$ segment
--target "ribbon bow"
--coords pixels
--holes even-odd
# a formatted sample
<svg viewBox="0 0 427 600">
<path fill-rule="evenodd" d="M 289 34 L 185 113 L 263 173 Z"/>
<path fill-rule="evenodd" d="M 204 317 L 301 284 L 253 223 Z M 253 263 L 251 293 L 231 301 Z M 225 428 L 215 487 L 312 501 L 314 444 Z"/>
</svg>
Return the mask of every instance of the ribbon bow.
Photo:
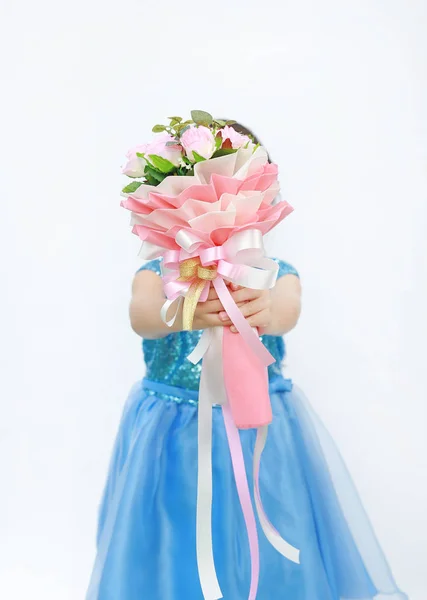
<svg viewBox="0 0 427 600">
<path fill-rule="evenodd" d="M 193 321 L 196 308 L 203 291 L 207 285 L 217 277 L 217 268 L 215 265 L 207 266 L 203 266 L 199 257 L 194 257 L 182 261 L 179 265 L 179 277 L 176 281 L 185 282 L 192 282 L 185 296 L 183 308 L 183 329 L 188 330 L 192 330 Z"/>
</svg>

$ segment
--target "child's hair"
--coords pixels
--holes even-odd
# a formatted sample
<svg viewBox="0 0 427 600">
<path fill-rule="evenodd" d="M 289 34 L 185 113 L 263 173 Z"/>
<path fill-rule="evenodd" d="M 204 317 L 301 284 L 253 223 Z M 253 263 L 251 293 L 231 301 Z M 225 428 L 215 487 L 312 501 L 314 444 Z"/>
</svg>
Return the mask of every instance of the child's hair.
<svg viewBox="0 0 427 600">
<path fill-rule="evenodd" d="M 262 145 L 260 139 L 256 136 L 252 130 L 242 124 L 238 122 L 234 122 L 232 125 L 233 129 L 234 129 L 238 132 L 244 135 L 251 136 L 255 144 L 259 144 Z M 271 163 L 271 159 L 269 154 L 268 153 L 268 159 Z M 222 119 L 223 121 L 227 121 L 229 119 Z"/>
</svg>

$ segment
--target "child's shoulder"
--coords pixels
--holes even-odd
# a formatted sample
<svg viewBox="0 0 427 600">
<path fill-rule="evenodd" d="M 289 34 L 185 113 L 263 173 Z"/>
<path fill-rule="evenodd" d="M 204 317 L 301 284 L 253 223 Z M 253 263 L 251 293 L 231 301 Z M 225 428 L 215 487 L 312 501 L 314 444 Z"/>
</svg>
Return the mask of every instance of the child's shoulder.
<svg viewBox="0 0 427 600">
<path fill-rule="evenodd" d="M 137 272 L 144 271 L 142 270 L 147 270 L 152 271 L 159 275 L 161 275 L 161 258 L 156 258 L 158 259 L 154 259 L 147 262 L 139 268 Z"/>
<path fill-rule="evenodd" d="M 279 268 L 278 277 L 281 277 L 290 274 L 294 275 L 299 277 L 299 274 L 295 267 L 289 263 L 279 258 L 272 258 L 277 263 Z M 137 272 L 145 270 L 153 271 L 159 275 L 161 275 L 161 258 L 156 258 L 158 259 L 151 260 L 147 262 L 139 268 Z"/>
<path fill-rule="evenodd" d="M 295 267 L 289 263 L 279 258 L 277 258 L 273 257 L 273 260 L 277 263 L 279 267 L 278 278 L 290 274 L 299 277 L 299 274 Z"/>
</svg>

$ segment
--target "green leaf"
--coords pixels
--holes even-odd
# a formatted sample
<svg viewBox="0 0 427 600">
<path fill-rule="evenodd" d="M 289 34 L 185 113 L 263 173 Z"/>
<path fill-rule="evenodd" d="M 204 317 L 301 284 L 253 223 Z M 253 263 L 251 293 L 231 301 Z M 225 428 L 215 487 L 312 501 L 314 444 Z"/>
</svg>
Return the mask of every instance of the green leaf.
<svg viewBox="0 0 427 600">
<path fill-rule="evenodd" d="M 200 155 L 200 154 L 193 150 L 192 152 L 193 154 L 194 159 L 196 163 L 207 160 L 206 159 L 206 158 Z"/>
<path fill-rule="evenodd" d="M 146 184 L 151 186 L 155 186 L 159 185 L 159 182 L 155 179 L 153 178 L 148 174 L 145 175 L 146 179 Z"/>
<path fill-rule="evenodd" d="M 221 127 L 224 127 L 226 125 L 226 121 L 217 119 L 215 122 Z"/>
<path fill-rule="evenodd" d="M 175 130 L 178 136 L 179 135 L 180 135 L 187 129 L 192 125 L 193 125 L 193 121 L 192 120 L 188 120 L 188 121 L 177 123 L 175 126 Z"/>
<path fill-rule="evenodd" d="M 224 124 L 229 125 L 231 125 L 236 123 L 236 121 L 234 120 L 229 120 Z"/>
<path fill-rule="evenodd" d="M 163 125 L 157 124 L 152 129 L 152 131 L 156 133 L 165 131 L 166 129 L 167 128 Z"/>
<path fill-rule="evenodd" d="M 169 119 L 177 122 L 181 122 L 182 121 L 182 117 L 174 116 L 170 117 L 168 117 Z"/>
<path fill-rule="evenodd" d="M 180 128 L 179 134 L 181 135 L 192 126 L 189 124 L 187 125 L 181 129 Z"/>
<path fill-rule="evenodd" d="M 161 172 L 155 168 L 154 168 L 150 165 L 148 163 L 145 167 L 144 173 L 146 177 L 150 184 L 151 185 L 158 185 L 166 176 L 166 174 Z"/>
<path fill-rule="evenodd" d="M 156 179 L 152 177 L 149 173 L 146 173 L 145 176 L 146 180 L 146 184 L 152 186 L 157 186 L 160 182 Z"/>
<path fill-rule="evenodd" d="M 174 164 L 168 160 L 158 155 L 150 154 L 149 157 L 151 162 L 157 170 L 163 173 L 169 173 L 176 168 Z"/>
<path fill-rule="evenodd" d="M 213 123 L 213 118 L 211 114 L 207 112 L 199 110 L 194 110 L 192 111 L 191 112 L 191 116 L 194 122 L 199 125 L 208 126 Z"/>
<path fill-rule="evenodd" d="M 216 158 L 230 154 L 237 152 L 238 149 L 228 148 L 221 148 L 217 150 L 216 150 L 212 156 L 211 158 Z"/>
<path fill-rule="evenodd" d="M 145 158 L 145 154 L 144 153 L 136 152 L 136 156 L 140 158 Z"/>
<path fill-rule="evenodd" d="M 260 148 L 260 143 L 258 143 L 254 146 L 253 151 L 253 153 L 256 151 L 259 146 Z"/>
<path fill-rule="evenodd" d="M 215 138 L 215 150 L 217 150 L 221 147 L 222 143 L 222 137 L 221 135 L 217 135 Z"/>
<path fill-rule="evenodd" d="M 142 182 L 138 181 L 133 181 L 122 189 L 122 192 L 125 193 L 129 194 L 135 192 L 142 184 Z"/>
</svg>

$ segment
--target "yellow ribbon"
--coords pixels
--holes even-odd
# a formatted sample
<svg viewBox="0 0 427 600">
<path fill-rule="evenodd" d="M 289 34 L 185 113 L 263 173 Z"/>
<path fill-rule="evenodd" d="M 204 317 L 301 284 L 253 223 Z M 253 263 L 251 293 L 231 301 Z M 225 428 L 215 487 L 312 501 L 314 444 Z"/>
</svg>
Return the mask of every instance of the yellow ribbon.
<svg viewBox="0 0 427 600">
<path fill-rule="evenodd" d="M 191 331 L 193 323 L 195 311 L 199 300 L 207 282 L 213 281 L 217 275 L 217 269 L 215 265 L 206 267 L 202 265 L 198 256 L 184 260 L 179 266 L 180 276 L 177 281 L 192 282 L 185 297 L 183 307 L 183 329 Z"/>
</svg>

